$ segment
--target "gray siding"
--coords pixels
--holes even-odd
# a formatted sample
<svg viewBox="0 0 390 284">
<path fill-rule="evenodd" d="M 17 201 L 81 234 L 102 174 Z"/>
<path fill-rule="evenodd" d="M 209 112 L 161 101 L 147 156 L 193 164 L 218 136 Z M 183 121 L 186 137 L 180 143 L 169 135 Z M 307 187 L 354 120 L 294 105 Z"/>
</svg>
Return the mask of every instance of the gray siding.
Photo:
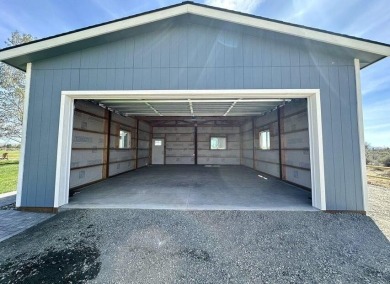
<svg viewBox="0 0 390 284">
<path fill-rule="evenodd" d="M 166 25 L 162 30 L 148 31 L 113 43 L 95 47 L 40 62 L 33 62 L 25 163 L 22 206 L 53 206 L 56 154 L 60 99 L 60 90 L 181 89 L 286 88 L 320 88 L 322 108 L 327 209 L 344 210 L 363 210 L 357 124 L 355 78 L 353 58 L 328 46 L 280 34 L 243 28 L 239 31 L 223 30 L 191 23 L 178 25 Z"/>
</svg>

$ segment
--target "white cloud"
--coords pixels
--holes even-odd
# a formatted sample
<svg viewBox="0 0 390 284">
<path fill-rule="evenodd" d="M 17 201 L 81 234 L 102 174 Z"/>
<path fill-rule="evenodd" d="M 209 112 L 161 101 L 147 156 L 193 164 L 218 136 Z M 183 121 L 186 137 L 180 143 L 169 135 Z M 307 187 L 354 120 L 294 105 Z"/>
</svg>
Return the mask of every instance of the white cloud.
<svg viewBox="0 0 390 284">
<path fill-rule="evenodd" d="M 246 13 L 253 13 L 257 8 L 264 0 L 206 0 L 205 3 L 207 5 L 214 6 L 231 10 L 238 11 Z"/>
</svg>

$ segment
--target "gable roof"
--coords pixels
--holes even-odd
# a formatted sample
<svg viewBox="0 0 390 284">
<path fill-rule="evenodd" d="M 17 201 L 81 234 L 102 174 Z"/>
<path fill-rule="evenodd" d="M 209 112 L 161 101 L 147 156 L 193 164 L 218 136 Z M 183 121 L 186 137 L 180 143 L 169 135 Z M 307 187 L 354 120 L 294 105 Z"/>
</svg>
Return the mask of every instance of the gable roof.
<svg viewBox="0 0 390 284">
<path fill-rule="evenodd" d="M 123 30 L 187 14 L 197 15 L 213 19 L 265 30 L 281 33 L 307 39 L 377 55 L 371 62 L 367 62 L 364 66 L 365 67 L 373 63 L 390 55 L 390 45 L 383 43 L 313 28 L 248 14 L 186 1 L 178 4 L 127 17 L 104 23 L 41 39 L 24 44 L 19 45 L 6 48 L 0 50 L 0 60 L 17 68 L 24 70 L 27 63 L 47 58 L 53 56 L 53 52 L 46 51 L 58 49 L 54 54 L 65 53 L 64 46 L 79 42 L 86 42 L 91 39 L 103 36 Z"/>
</svg>

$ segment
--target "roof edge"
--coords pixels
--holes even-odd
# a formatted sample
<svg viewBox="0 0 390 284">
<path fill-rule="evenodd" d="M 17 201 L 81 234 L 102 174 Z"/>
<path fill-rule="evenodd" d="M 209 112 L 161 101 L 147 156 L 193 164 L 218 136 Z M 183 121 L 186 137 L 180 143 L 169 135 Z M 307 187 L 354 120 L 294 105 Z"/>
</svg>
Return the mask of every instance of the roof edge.
<svg viewBox="0 0 390 284">
<path fill-rule="evenodd" d="M 341 46 L 366 52 L 381 55 L 386 57 L 390 56 L 390 44 L 383 43 L 319 29 L 285 22 L 222 8 L 210 6 L 189 1 L 185 1 L 177 4 L 137 14 L 130 16 L 99 24 L 44 38 L 20 45 L 5 48 L 0 50 L 0 62 L 17 57 L 70 43 L 75 42 L 121 30 L 138 26 L 189 13 L 196 15 L 229 22 L 242 25 L 249 26 L 309 39 L 334 45 Z M 233 13 L 236 17 L 231 17 Z"/>
</svg>

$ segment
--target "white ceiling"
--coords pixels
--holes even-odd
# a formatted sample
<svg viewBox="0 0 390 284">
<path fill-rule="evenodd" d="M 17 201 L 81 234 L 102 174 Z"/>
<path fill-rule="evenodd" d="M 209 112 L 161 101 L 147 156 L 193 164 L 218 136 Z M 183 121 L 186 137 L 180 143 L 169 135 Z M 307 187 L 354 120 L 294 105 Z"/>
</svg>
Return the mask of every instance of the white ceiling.
<svg viewBox="0 0 390 284">
<path fill-rule="evenodd" d="M 161 100 L 136 100 L 132 99 L 128 100 L 95 100 L 97 103 L 116 111 L 125 116 L 183 116 L 187 117 L 210 116 L 257 116 L 272 110 L 290 100 L 276 99 L 246 99 L 235 98 L 231 99 L 187 99 Z"/>
</svg>

